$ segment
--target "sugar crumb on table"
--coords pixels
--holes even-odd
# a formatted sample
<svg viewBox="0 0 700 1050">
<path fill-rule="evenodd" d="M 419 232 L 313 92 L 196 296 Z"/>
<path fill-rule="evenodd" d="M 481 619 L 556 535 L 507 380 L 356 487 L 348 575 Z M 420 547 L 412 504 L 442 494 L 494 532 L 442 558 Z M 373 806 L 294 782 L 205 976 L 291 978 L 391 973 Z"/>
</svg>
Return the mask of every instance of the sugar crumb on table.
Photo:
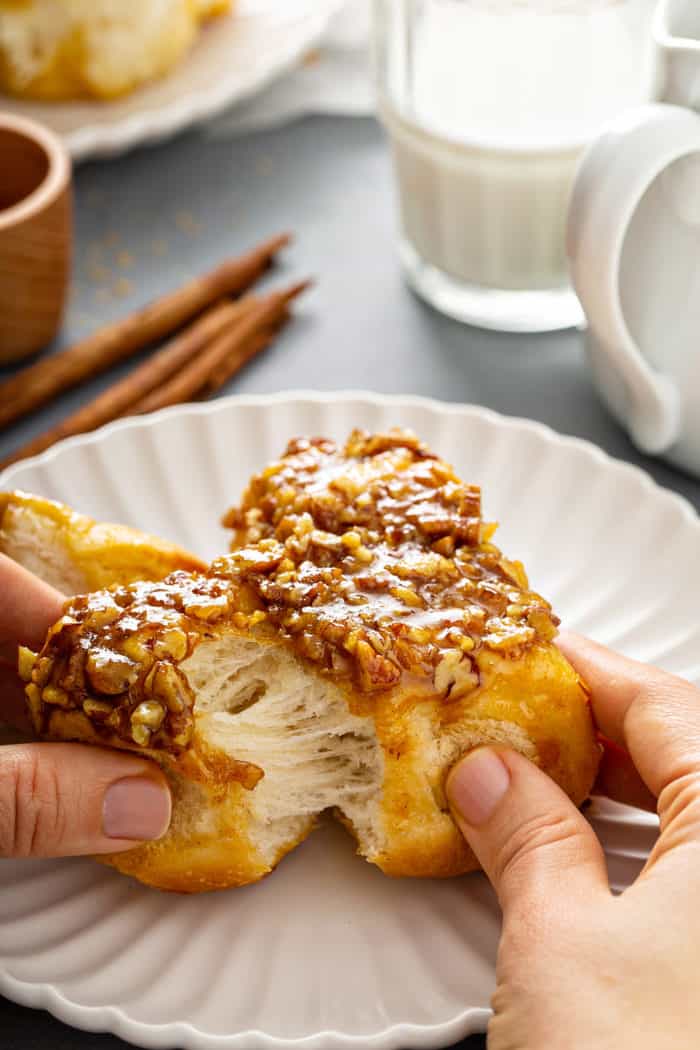
<svg viewBox="0 0 700 1050">
<path fill-rule="evenodd" d="M 201 222 L 197 221 L 193 215 L 187 211 L 178 211 L 175 216 L 175 225 L 180 231 L 188 235 L 194 235 L 200 232 L 202 228 Z"/>
<path fill-rule="evenodd" d="M 112 287 L 113 294 L 120 298 L 124 298 L 132 294 L 134 290 L 134 283 L 125 277 L 119 277 Z"/>
<path fill-rule="evenodd" d="M 136 261 L 133 254 L 126 250 L 122 250 L 117 254 L 116 259 L 117 265 L 122 269 L 132 269 L 134 266 Z"/>
</svg>

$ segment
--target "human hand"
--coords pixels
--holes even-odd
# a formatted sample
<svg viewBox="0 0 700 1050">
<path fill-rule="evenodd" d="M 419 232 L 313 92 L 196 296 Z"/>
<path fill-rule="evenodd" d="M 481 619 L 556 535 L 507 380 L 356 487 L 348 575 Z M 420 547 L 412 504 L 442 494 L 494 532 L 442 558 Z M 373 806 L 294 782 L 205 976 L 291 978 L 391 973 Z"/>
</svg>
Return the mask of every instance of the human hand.
<svg viewBox="0 0 700 1050">
<path fill-rule="evenodd" d="M 125 753 L 78 744 L 29 743 L 0 746 L 0 857 L 40 857 L 119 852 L 133 847 L 140 841 L 159 838 L 168 828 L 171 804 L 170 794 L 163 774 L 153 763 Z M 0 721 L 27 730 L 23 688 L 16 671 L 18 643 L 39 649 L 50 625 L 61 617 L 65 598 L 8 558 L 0 554 Z"/>
<path fill-rule="evenodd" d="M 614 654 L 578 635 L 566 634 L 559 641 L 560 647 L 591 688 L 593 713 L 606 744 L 596 793 L 645 808 L 658 809 L 662 832 L 638 880 L 619 897 L 611 895 L 603 850 L 590 825 L 555 783 L 522 756 L 503 749 L 480 748 L 461 759 L 448 777 L 447 792 L 455 818 L 494 886 L 503 909 L 503 930 L 497 961 L 497 983 L 488 1038 L 488 1050 L 696 1050 L 700 1045 L 700 758 L 700 691 L 681 679 Z"/>
</svg>

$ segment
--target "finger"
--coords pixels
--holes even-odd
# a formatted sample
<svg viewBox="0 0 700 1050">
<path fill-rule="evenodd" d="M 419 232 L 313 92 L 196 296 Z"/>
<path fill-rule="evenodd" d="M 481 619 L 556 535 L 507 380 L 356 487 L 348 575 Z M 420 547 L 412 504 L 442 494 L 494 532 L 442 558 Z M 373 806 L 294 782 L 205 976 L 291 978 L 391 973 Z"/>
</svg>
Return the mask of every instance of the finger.
<svg viewBox="0 0 700 1050">
<path fill-rule="evenodd" d="M 623 804 L 656 813 L 657 804 L 656 799 L 643 782 L 628 753 L 614 743 L 600 738 L 604 749 L 593 794 L 600 795 Z"/>
<path fill-rule="evenodd" d="M 446 784 L 447 795 L 456 821 L 496 890 L 504 912 L 526 909 L 538 901 L 560 898 L 565 880 L 569 902 L 576 896 L 590 900 L 597 893 L 609 895 L 606 867 L 602 848 L 588 822 L 556 784 L 532 763 L 516 752 L 480 747 L 466 756 L 451 771 Z"/>
<path fill-rule="evenodd" d="M 2 598 L 0 605 L 0 637 L 4 640 L 37 648 L 42 645 L 48 628 L 61 617 L 65 600 L 64 596 L 5 555 L 0 554 L 0 591 Z"/>
<path fill-rule="evenodd" d="M 558 646 L 590 688 L 592 709 L 596 722 L 602 733 L 627 751 L 649 790 L 657 798 L 668 785 L 690 773 L 700 775 L 700 691 L 684 680 L 655 668 L 633 661 L 579 635 L 566 631 L 557 641 Z"/>
<path fill-rule="evenodd" d="M 31 724 L 25 701 L 24 684 L 19 678 L 13 665 L 8 664 L 0 660 L 0 721 L 33 735 Z"/>
<path fill-rule="evenodd" d="M 0 857 L 47 857 L 117 852 L 132 848 L 137 842 L 161 838 L 169 825 L 171 809 L 170 793 L 162 773 L 155 765 L 138 757 L 80 744 L 49 744 L 12 745 L 0 748 Z"/>
<path fill-rule="evenodd" d="M 17 662 L 17 643 L 5 642 L 0 639 L 0 660 L 15 667 Z"/>
</svg>

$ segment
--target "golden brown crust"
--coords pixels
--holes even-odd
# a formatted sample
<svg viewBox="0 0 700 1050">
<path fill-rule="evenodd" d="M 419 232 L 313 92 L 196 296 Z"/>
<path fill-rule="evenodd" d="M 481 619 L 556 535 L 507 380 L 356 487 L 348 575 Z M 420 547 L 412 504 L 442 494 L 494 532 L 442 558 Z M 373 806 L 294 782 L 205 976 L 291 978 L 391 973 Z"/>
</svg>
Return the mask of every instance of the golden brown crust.
<svg viewBox="0 0 700 1050">
<path fill-rule="evenodd" d="M 258 881 L 271 872 L 272 866 L 258 859 L 254 844 L 247 840 L 241 847 L 240 831 L 230 825 L 222 824 L 215 834 L 202 841 L 176 844 L 170 841 L 152 844 L 120 854 L 100 856 L 95 859 L 139 880 L 146 885 L 165 891 L 189 894 L 240 887 Z M 303 836 L 291 844 L 276 858 L 276 864 L 307 836 Z M 235 808 L 236 802 L 232 800 L 230 808 Z"/>
<path fill-rule="evenodd" d="M 208 842 L 179 841 L 179 857 L 169 839 L 111 860 L 119 867 L 163 887 L 194 890 L 253 881 L 275 865 L 263 863 L 249 835 L 248 802 L 265 770 L 216 752 L 208 754 L 197 724 L 194 695 L 183 666 L 203 641 L 228 635 L 290 650 L 311 672 L 328 678 L 341 687 L 353 714 L 371 716 L 384 757 L 384 776 L 379 818 L 386 834 L 366 855 L 389 875 L 447 876 L 473 869 L 475 861 L 450 818 L 444 796 L 445 773 L 461 753 L 483 742 L 515 746 L 549 773 L 578 804 L 589 794 L 599 756 L 584 686 L 553 644 L 557 622 L 548 603 L 529 589 L 523 566 L 505 558 L 490 540 L 495 527 L 482 522 L 479 489 L 465 484 L 411 435 L 397 431 L 382 435 L 353 434 L 342 452 L 325 439 L 292 441 L 285 457 L 252 480 L 241 505 L 225 519 L 236 530 L 232 552 L 203 573 L 176 572 L 160 583 L 137 583 L 72 601 L 37 659 L 24 653 L 28 700 L 36 730 L 49 737 L 87 739 L 140 751 L 158 760 L 175 783 L 198 783 L 215 818 L 216 865 Z"/>
<path fill-rule="evenodd" d="M 578 806 L 588 797 L 597 772 L 600 756 L 593 727 L 586 691 L 580 679 L 556 647 L 548 643 L 534 646 L 516 660 L 504 659 L 499 653 L 483 654 L 481 666 L 481 685 L 477 691 L 450 704 L 434 698 L 414 706 L 406 696 L 401 711 L 385 702 L 375 716 L 377 734 L 386 756 L 382 805 L 385 826 L 391 830 L 386 849 L 370 858 L 387 874 L 397 876 L 443 877 L 466 873 L 479 866 L 450 817 L 444 795 L 444 779 L 455 760 L 476 745 L 490 744 L 514 747 L 532 760 L 553 778 Z M 433 776 L 425 776 L 425 740 L 438 739 L 441 755 Z"/>
<path fill-rule="evenodd" d="M 48 582 L 62 590 L 68 589 L 73 593 L 99 590 L 117 584 L 127 584 L 137 580 L 159 580 L 178 569 L 196 571 L 204 569 L 204 562 L 177 545 L 123 525 L 97 522 L 61 503 L 20 491 L 0 493 L 0 551 L 30 568 Z"/>
</svg>

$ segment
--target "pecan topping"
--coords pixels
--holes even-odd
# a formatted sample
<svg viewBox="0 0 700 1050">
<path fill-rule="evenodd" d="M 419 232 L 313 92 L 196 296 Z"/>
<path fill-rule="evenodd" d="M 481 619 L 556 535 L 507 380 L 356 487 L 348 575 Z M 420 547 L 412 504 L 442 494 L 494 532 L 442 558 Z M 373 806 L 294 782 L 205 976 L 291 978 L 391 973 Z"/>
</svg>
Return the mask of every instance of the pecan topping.
<svg viewBox="0 0 700 1050">
<path fill-rule="evenodd" d="M 81 709 L 99 733 L 116 735 L 133 745 L 177 751 L 188 746 L 192 735 L 194 697 L 180 665 L 212 631 L 229 630 L 280 638 L 321 672 L 352 683 L 366 696 L 398 686 L 409 676 L 412 688 L 440 694 L 448 703 L 479 687 L 479 654 L 491 649 L 507 659 L 555 636 L 558 622 L 546 601 L 529 589 L 523 566 L 503 557 L 491 540 L 496 526 L 482 521 L 479 487 L 464 484 L 412 434 L 397 430 L 384 435 L 353 432 L 342 452 L 328 439 L 292 440 L 284 457 L 252 479 L 240 505 L 227 513 L 224 523 L 235 530 L 231 553 L 215 561 L 206 575 L 176 572 L 160 583 L 139 583 L 72 600 L 38 658 L 24 649 L 20 660 L 30 708 L 38 731 L 58 706 Z"/>
<path fill-rule="evenodd" d="M 523 566 L 505 559 L 491 540 L 497 526 L 482 521 L 479 487 L 464 484 L 412 434 L 399 430 L 373 436 L 356 430 L 341 451 L 329 439 L 297 439 L 291 442 L 284 457 L 252 479 L 240 506 L 229 511 L 223 522 L 234 530 L 231 556 L 216 562 L 211 571 L 231 577 L 243 575 L 265 609 L 267 620 L 292 641 L 302 656 L 337 674 L 336 656 L 341 649 L 352 654 L 355 681 L 365 692 L 390 688 L 405 671 L 432 676 L 433 686 L 454 696 L 455 676 L 446 675 L 445 652 L 459 669 L 460 693 L 478 685 L 478 653 L 486 647 L 512 657 L 534 641 L 554 638 L 558 622 L 546 601 L 529 589 Z"/>
</svg>

